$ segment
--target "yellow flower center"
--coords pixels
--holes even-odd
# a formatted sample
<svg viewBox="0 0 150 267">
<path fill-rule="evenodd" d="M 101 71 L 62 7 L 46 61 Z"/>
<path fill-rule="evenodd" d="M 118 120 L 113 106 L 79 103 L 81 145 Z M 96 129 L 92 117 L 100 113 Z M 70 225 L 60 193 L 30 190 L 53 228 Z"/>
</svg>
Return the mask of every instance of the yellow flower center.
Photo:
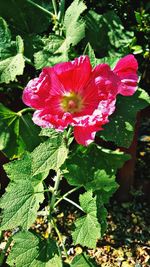
<svg viewBox="0 0 150 267">
<path fill-rule="evenodd" d="M 80 112 L 82 108 L 83 107 L 82 102 L 81 96 L 77 94 L 74 92 L 68 92 L 70 93 L 66 93 L 62 98 L 61 105 L 64 111 L 67 112 L 73 113 Z"/>
</svg>

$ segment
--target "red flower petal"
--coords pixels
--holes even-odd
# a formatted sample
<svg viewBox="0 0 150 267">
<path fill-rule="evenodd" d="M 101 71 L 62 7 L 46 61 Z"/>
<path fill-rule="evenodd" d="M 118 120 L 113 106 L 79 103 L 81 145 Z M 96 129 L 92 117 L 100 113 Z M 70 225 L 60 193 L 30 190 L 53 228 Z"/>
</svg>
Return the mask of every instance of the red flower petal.
<svg viewBox="0 0 150 267">
<path fill-rule="evenodd" d="M 49 92 L 48 88 L 50 87 L 49 81 L 46 76 L 42 72 L 39 77 L 40 78 L 37 78 L 30 80 L 23 92 L 23 101 L 25 104 L 34 108 L 40 109 L 45 107 L 45 101 L 48 97 L 49 96 Z"/>
<path fill-rule="evenodd" d="M 95 136 L 96 132 L 100 130 L 100 127 L 95 126 L 91 126 L 83 127 L 77 126 L 75 127 L 74 128 L 74 135 L 76 142 L 84 146 L 88 146 L 90 143 L 94 141 Z"/>
<path fill-rule="evenodd" d="M 128 55 L 123 58 L 119 60 L 115 67 L 113 71 L 119 77 L 121 82 L 120 83 L 118 90 L 119 93 L 125 96 L 128 96 L 133 95 L 137 88 L 138 75 L 137 74 L 138 65 L 137 61 L 133 55 Z"/>
<path fill-rule="evenodd" d="M 33 122 L 38 125 L 44 128 L 55 128 L 57 130 L 62 131 L 66 128 L 67 128 L 69 124 L 71 124 L 73 120 L 71 114 L 69 113 L 64 113 L 62 117 L 61 118 L 56 114 L 54 115 L 49 112 L 51 111 L 46 109 L 44 110 L 37 110 L 33 115 Z"/>
<path fill-rule="evenodd" d="M 55 72 L 57 75 L 60 81 L 63 85 L 66 91 L 80 92 L 80 91 L 86 84 L 90 77 L 90 76 L 92 69 L 88 56 L 82 56 L 80 57 L 75 59 L 74 61 L 57 64 L 53 67 Z"/>
</svg>

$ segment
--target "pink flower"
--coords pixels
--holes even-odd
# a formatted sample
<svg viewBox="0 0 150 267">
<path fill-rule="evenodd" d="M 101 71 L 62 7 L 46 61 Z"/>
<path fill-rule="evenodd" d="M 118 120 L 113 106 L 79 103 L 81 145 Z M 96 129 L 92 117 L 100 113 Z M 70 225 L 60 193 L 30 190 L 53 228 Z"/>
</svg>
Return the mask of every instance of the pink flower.
<svg viewBox="0 0 150 267">
<path fill-rule="evenodd" d="M 88 56 L 82 56 L 72 61 L 58 64 L 53 67 L 45 67 L 38 78 L 32 79 L 27 85 L 23 93 L 23 100 L 25 104 L 36 109 L 33 118 L 34 123 L 40 126 L 54 128 L 59 131 L 62 131 L 70 125 L 74 127 L 74 137 L 79 144 L 86 145 L 90 144 L 94 139 L 97 131 L 102 130 L 102 126 L 108 122 L 108 117 L 114 112 L 117 93 L 126 96 L 131 96 L 136 90 L 138 77 L 136 72 L 137 72 L 138 65 L 136 60 L 133 55 L 129 55 L 121 59 L 120 59 L 113 70 L 110 69 L 109 65 L 105 64 L 99 64 L 93 69 L 92 69 Z"/>
</svg>

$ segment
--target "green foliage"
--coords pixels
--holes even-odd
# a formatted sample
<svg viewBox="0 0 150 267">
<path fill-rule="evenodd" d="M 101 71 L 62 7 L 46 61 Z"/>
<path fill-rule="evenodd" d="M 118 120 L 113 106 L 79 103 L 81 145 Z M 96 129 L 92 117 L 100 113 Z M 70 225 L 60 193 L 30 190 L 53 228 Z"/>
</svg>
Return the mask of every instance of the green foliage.
<svg viewBox="0 0 150 267">
<path fill-rule="evenodd" d="M 58 170 L 65 161 L 67 157 L 68 153 L 68 150 L 65 144 L 63 139 L 61 137 L 54 139 L 56 138 L 49 139 L 45 142 L 39 145 L 32 153 L 32 166 L 34 174 L 36 174 L 41 173 L 45 171 L 49 172 L 50 168 L 51 169 L 58 171 Z"/>
<path fill-rule="evenodd" d="M 42 239 L 34 234 L 30 232 L 22 231 L 22 232 L 15 234 L 13 238 L 14 244 L 14 245 L 8 257 L 7 262 L 10 266 L 14 266 L 20 267 L 24 266 L 31 267 L 52 267 L 56 266 L 58 267 L 62 267 L 62 262 L 59 253 L 58 248 L 54 240 L 50 239 L 50 238 L 46 240 Z"/>
<path fill-rule="evenodd" d="M 108 33 L 108 27 L 107 23 L 103 20 L 104 15 L 100 15 L 98 14 L 94 11 L 90 10 L 85 17 L 86 25 L 86 35 L 85 37 L 86 41 L 90 43 L 94 49 L 94 51 L 100 55 L 100 54 L 105 55 L 107 54 L 109 42 Z"/>
<path fill-rule="evenodd" d="M 54 35 L 49 35 L 49 37 L 47 38 L 45 37 L 41 39 L 42 43 L 42 50 L 39 51 L 34 54 L 34 60 L 36 69 L 40 69 L 46 66 L 51 66 L 55 65 L 55 64 L 63 61 L 67 61 L 68 59 L 67 47 L 63 46 L 61 50 L 60 46 L 63 45 L 64 41 L 64 38 L 61 37 L 53 34 Z"/>
<path fill-rule="evenodd" d="M 78 255 L 74 257 L 73 261 L 71 263 L 71 267 L 94 267 L 98 266 L 94 263 L 94 261 L 90 259 L 87 255 L 83 253 L 83 254 Z"/>
<path fill-rule="evenodd" d="M 75 0 L 74 0 L 67 10 L 66 9 L 64 20 L 64 24 L 66 39 L 66 41 L 68 45 L 72 44 L 73 46 L 77 44 L 85 35 L 85 23 L 81 18 L 80 20 L 80 15 L 86 10 L 86 6 L 83 1 Z"/>
<path fill-rule="evenodd" d="M 50 9 L 51 11 L 51 6 L 49 1 L 48 0 L 44 1 L 43 0 L 33 1 L 28 1 L 17 0 L 13 1 L 7 0 L 3 0 L 1 1 L 0 2 L 0 13 L 2 17 L 8 21 L 14 31 L 17 32 L 19 31 L 21 35 L 23 35 L 33 33 L 40 33 L 46 30 L 47 30 L 48 27 L 51 21 L 51 18 L 49 14 L 40 9 L 35 5 L 31 4 L 33 3 L 39 4 L 44 7 L 44 9 L 48 10 Z"/>
<path fill-rule="evenodd" d="M 96 197 L 93 197 L 92 191 L 89 191 L 80 196 L 80 204 L 82 208 L 86 215 L 83 216 L 77 219 L 75 223 L 76 228 L 72 234 L 74 245 L 79 244 L 83 246 L 86 246 L 91 248 L 95 248 L 96 246 L 96 242 L 101 236 L 100 231 L 101 233 L 101 228 L 97 218 L 97 212 Z"/>
<path fill-rule="evenodd" d="M 129 52 L 129 46 L 132 41 L 134 34 L 132 31 L 129 31 L 125 30 L 121 22 L 120 18 L 116 15 L 114 11 L 110 11 L 103 15 L 104 22 L 108 25 L 108 35 L 110 44 L 109 47 L 109 52 L 108 54 L 113 56 L 115 51 L 115 55 L 119 55 L 124 54 Z"/>
<path fill-rule="evenodd" d="M 27 114 L 23 114 L 19 112 L 17 113 L 10 110 L 0 103 L 0 150 L 1 150 L 10 158 L 19 157 L 25 150 L 28 151 L 32 151 L 42 140 L 38 135 L 40 129 L 32 122 L 31 115 Z"/>
<path fill-rule="evenodd" d="M 17 75 L 22 75 L 25 66 L 23 54 L 23 49 L 24 51 L 23 45 L 23 41 L 21 37 L 20 36 L 16 36 L 16 42 L 12 41 L 11 40 L 11 35 L 7 25 L 5 21 L 1 18 L 0 19 L 0 83 L 8 83 L 15 80 Z"/>
<path fill-rule="evenodd" d="M 116 56 L 114 57 L 115 56 L 109 57 L 104 57 L 100 59 L 98 58 L 96 58 L 94 51 L 91 45 L 89 44 L 91 43 L 88 43 L 85 48 L 84 53 L 84 54 L 89 56 L 92 67 L 94 67 L 99 64 L 105 63 L 109 65 L 112 69 L 114 68 L 117 62 L 120 58 Z"/>
<path fill-rule="evenodd" d="M 43 202 L 44 198 L 42 191 L 44 191 L 42 181 L 48 175 L 50 168 L 57 171 L 64 162 L 67 156 L 68 150 L 63 142 L 62 137 L 49 139 L 40 145 L 30 154 L 25 155 L 21 160 L 17 160 L 8 164 L 4 166 L 6 172 L 11 181 L 4 194 L 1 200 L 1 208 L 4 209 L 3 214 L 2 229 L 11 229 L 18 226 L 22 226 L 24 228 L 29 228 L 36 218 L 39 207 L 39 203 Z"/>
<path fill-rule="evenodd" d="M 114 151 L 108 150 L 94 145 L 89 147 L 90 148 L 85 148 L 82 152 L 82 149 L 78 149 L 66 160 L 65 165 L 66 169 L 64 175 L 67 180 L 71 185 L 78 186 L 84 186 L 86 190 L 92 189 L 93 191 L 98 190 L 104 190 L 106 194 L 112 191 L 115 191 L 117 187 L 115 180 L 115 176 L 117 169 L 121 168 L 125 161 L 129 159 L 129 156 L 118 151 Z"/>
<path fill-rule="evenodd" d="M 84 1 L 74 0 L 70 6 L 68 8 L 65 13 L 63 25 L 61 31 L 64 32 L 64 37 L 58 35 L 57 31 L 56 30 L 57 35 L 52 34 L 47 38 L 45 37 L 40 40 L 42 48 L 42 50 L 40 50 L 34 54 L 34 58 L 35 64 L 36 69 L 40 69 L 44 67 L 45 66 L 52 66 L 57 63 L 64 61 L 68 61 L 69 57 L 68 55 L 69 49 L 71 45 L 74 46 L 80 42 L 80 40 L 84 38 L 85 34 L 85 23 L 80 17 L 80 16 L 86 9 L 86 5 L 82 2 Z"/>
<path fill-rule="evenodd" d="M 120 19 L 115 13 L 114 11 L 108 11 L 108 12 L 103 14 L 103 15 L 98 14 L 94 11 L 90 10 L 86 16 L 85 18 L 86 20 L 86 38 L 85 36 L 86 41 L 90 42 L 96 53 L 100 56 L 105 56 L 109 54 L 109 55 L 114 56 L 120 55 L 128 52 L 130 43 L 131 43 L 134 35 L 133 32 L 129 31 L 125 31 L 125 30 Z"/>
<path fill-rule="evenodd" d="M 127 97 L 119 96 L 117 101 L 116 108 L 116 112 L 112 115 L 111 116 L 108 124 L 103 127 L 104 131 L 99 132 L 99 135 L 104 139 L 108 141 L 112 141 L 119 146 L 128 147 L 129 147 L 132 141 L 133 137 L 135 124 L 136 120 L 137 112 L 142 109 L 148 106 L 150 102 L 150 99 L 148 95 L 144 90 L 140 89 L 138 89 L 134 95 L 129 97 Z"/>
<path fill-rule="evenodd" d="M 97 60 L 95 56 L 94 50 L 93 50 L 91 45 L 89 44 L 91 43 L 88 43 L 85 48 L 84 53 L 84 55 L 88 55 L 89 56 L 92 67 L 95 67 L 97 63 Z"/>
<path fill-rule="evenodd" d="M 22 181 L 26 180 L 31 182 L 33 186 L 35 186 L 39 184 L 47 175 L 47 172 L 43 171 L 45 172 L 36 175 L 33 171 L 31 158 L 31 154 L 30 153 L 26 153 L 21 159 L 10 162 L 4 165 L 4 169 L 6 172 L 8 176 L 11 181 L 15 181 L 17 184 L 17 181 Z"/>
<path fill-rule="evenodd" d="M 1 199 L 0 206 L 3 210 L 4 208 L 3 215 L 3 219 L 1 225 L 1 230 L 12 229 L 18 226 L 20 226 L 25 229 L 28 229 L 32 224 L 35 220 L 37 215 L 37 211 L 39 208 L 39 203 L 42 203 L 44 199 L 44 194 L 40 192 L 44 191 L 43 190 L 43 186 L 41 182 L 37 185 L 33 187 L 32 183 L 28 180 L 27 179 L 25 180 L 19 180 L 15 182 L 10 183 L 6 190 L 6 192 Z"/>
</svg>

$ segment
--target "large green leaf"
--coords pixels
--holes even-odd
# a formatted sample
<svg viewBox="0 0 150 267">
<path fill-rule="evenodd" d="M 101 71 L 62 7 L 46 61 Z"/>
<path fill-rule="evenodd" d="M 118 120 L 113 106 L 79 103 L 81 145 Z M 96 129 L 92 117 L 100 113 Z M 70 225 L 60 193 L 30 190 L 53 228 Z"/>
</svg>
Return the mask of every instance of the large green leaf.
<svg viewBox="0 0 150 267">
<path fill-rule="evenodd" d="M 72 234 L 74 244 L 79 244 L 83 246 L 86 246 L 90 248 L 95 248 L 96 246 L 96 241 L 101 237 L 100 233 L 101 231 L 101 227 L 98 221 L 97 216 L 97 212 L 96 197 L 93 197 L 92 192 L 93 191 L 89 191 L 80 196 L 80 204 L 82 208 L 85 213 L 85 215 L 76 220 L 75 224 L 76 228 Z"/>
<path fill-rule="evenodd" d="M 35 220 L 37 216 L 37 212 L 39 208 L 39 204 L 43 202 L 44 198 L 44 194 L 41 192 L 44 190 L 41 182 L 35 186 L 33 187 L 32 183 L 28 180 L 24 180 L 20 180 L 13 182 L 10 183 L 6 190 L 6 192 L 1 199 L 0 206 L 3 210 L 1 226 L 1 230 L 13 229 L 14 228 L 20 226 L 25 229 L 28 229 L 32 224 Z"/>
<path fill-rule="evenodd" d="M 41 40 L 41 42 L 42 50 L 40 50 L 34 54 L 34 60 L 36 69 L 40 69 L 46 66 L 52 66 L 56 64 L 57 63 L 68 60 L 68 52 L 67 54 L 68 47 L 65 47 L 64 44 L 64 38 L 61 37 L 53 34 L 50 34 L 48 38 L 44 37 Z M 62 49 L 60 48 L 62 45 Z"/>
<path fill-rule="evenodd" d="M 40 128 L 35 125 L 32 121 L 31 116 L 30 114 L 22 114 L 19 112 L 17 113 L 10 110 L 0 103 L 0 150 L 2 150 L 7 157 L 11 158 L 15 157 L 19 157 L 25 150 L 30 151 L 32 151 L 42 140 L 42 138 L 38 136 L 39 132 L 40 132 Z"/>
<path fill-rule="evenodd" d="M 91 259 L 84 253 L 79 255 L 78 255 L 74 257 L 71 263 L 71 267 L 95 267 L 97 266 L 95 262 Z"/>
<path fill-rule="evenodd" d="M 66 162 L 64 168 L 66 168 L 64 175 L 67 180 L 71 185 L 78 186 L 83 186 L 87 189 L 99 190 L 103 190 L 108 193 L 109 192 L 115 191 L 117 186 L 114 175 L 116 174 L 117 169 L 121 168 L 125 161 L 129 159 L 129 156 L 118 151 L 113 151 L 109 150 L 93 145 L 92 145 L 82 151 L 82 149 L 77 149 L 77 151 L 72 154 Z"/>
<path fill-rule="evenodd" d="M 50 138 L 46 141 L 38 146 L 32 153 L 31 158 L 32 156 L 32 168 L 33 172 L 35 175 L 41 173 L 45 172 L 45 171 L 49 172 L 50 169 L 56 170 L 57 171 L 65 161 L 67 157 L 68 153 L 68 149 L 62 137 L 62 135 L 61 135 L 57 138 Z"/>
<path fill-rule="evenodd" d="M 103 127 L 105 129 L 102 131 L 100 131 L 98 135 L 102 137 L 104 139 L 108 141 L 112 141 L 119 146 L 128 147 L 129 147 L 132 141 L 134 133 L 134 129 L 136 120 L 137 112 L 142 109 L 149 105 L 150 101 L 150 97 L 148 95 L 144 90 L 140 89 L 138 89 L 134 95 L 129 97 L 119 96 L 117 102 L 116 106 L 116 110 L 113 115 L 110 116 L 109 123 Z"/>
<path fill-rule="evenodd" d="M 10 266 L 14 266 L 21 267 L 25 266 L 28 267 L 62 267 L 62 262 L 59 253 L 58 248 L 54 240 L 50 239 L 44 240 L 40 238 L 34 234 L 30 232 L 27 232 L 23 231 L 13 236 L 14 245 L 8 257 L 7 262 Z"/>
<path fill-rule="evenodd" d="M 70 6 L 68 8 L 65 13 L 64 20 L 64 25 L 66 37 L 66 40 L 69 45 L 72 44 L 73 46 L 77 44 L 85 35 L 85 23 L 80 17 L 81 14 L 86 10 L 86 6 L 82 0 L 74 0 Z"/>
<path fill-rule="evenodd" d="M 30 153 L 26 153 L 22 158 L 18 160 L 12 161 L 8 163 L 3 166 L 6 173 L 10 180 L 15 182 L 23 180 L 23 181 L 28 180 L 32 183 L 33 187 L 37 185 L 44 179 L 47 177 L 47 173 L 46 171 L 42 173 L 35 175 L 32 168 L 31 154 Z"/>
</svg>

